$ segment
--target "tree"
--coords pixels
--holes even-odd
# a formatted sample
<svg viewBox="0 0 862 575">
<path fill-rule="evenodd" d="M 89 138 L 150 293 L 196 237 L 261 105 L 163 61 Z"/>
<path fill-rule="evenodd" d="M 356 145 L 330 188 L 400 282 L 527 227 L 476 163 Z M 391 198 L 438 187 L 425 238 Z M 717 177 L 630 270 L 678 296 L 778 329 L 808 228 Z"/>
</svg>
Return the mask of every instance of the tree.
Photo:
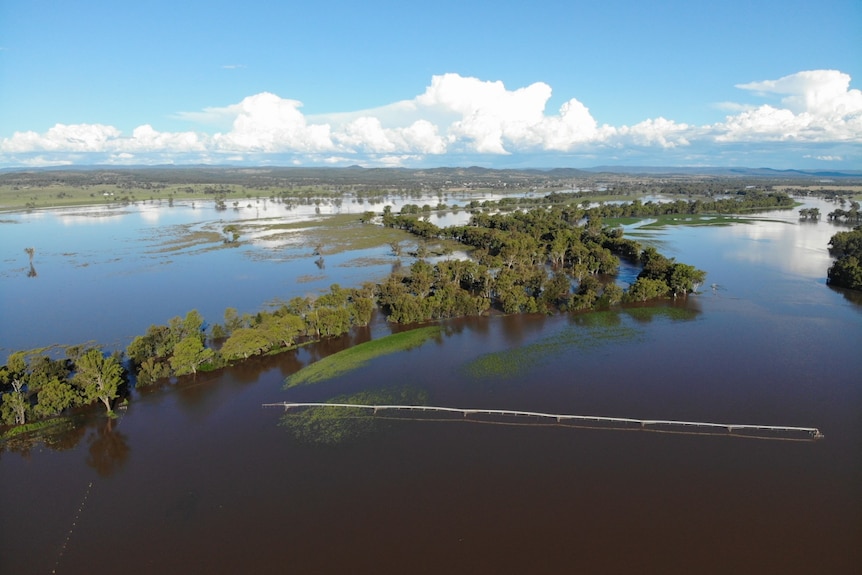
<svg viewBox="0 0 862 575">
<path fill-rule="evenodd" d="M 690 265 L 679 263 L 674 263 L 670 266 L 666 282 L 669 286 L 674 296 L 681 295 L 685 296 L 689 293 L 696 291 L 699 286 L 703 283 L 706 273 Z"/>
<path fill-rule="evenodd" d="M 29 377 L 27 370 L 27 361 L 25 352 L 15 352 L 8 357 L 6 366 L 0 369 L 0 390 L 7 385 L 11 386 L 11 391 L 2 395 L 0 406 L 0 417 L 4 423 L 11 425 L 25 424 L 31 409 L 29 392 L 26 388 Z"/>
<path fill-rule="evenodd" d="M 602 288 L 601 283 L 598 279 L 591 275 L 583 278 L 579 285 L 576 293 L 571 302 L 570 307 L 573 309 L 583 310 L 590 309 L 594 306 L 599 297 L 599 290 Z"/>
<path fill-rule="evenodd" d="M 664 280 L 640 277 L 630 287 L 624 299 L 627 301 L 640 302 L 667 296 L 670 288 Z"/>
<path fill-rule="evenodd" d="M 108 413 L 112 414 L 111 403 L 118 395 L 119 387 L 122 381 L 122 367 L 115 356 L 105 357 L 100 349 L 94 348 L 84 354 L 76 364 L 76 372 L 73 378 L 73 383 L 80 389 L 85 403 L 90 403 L 99 399 L 105 406 Z"/>
<path fill-rule="evenodd" d="M 370 296 L 365 296 L 361 294 L 357 294 L 352 297 L 352 322 L 358 325 L 369 325 L 374 309 L 374 299 Z"/>
<path fill-rule="evenodd" d="M 621 287 L 614 283 L 611 283 L 604 286 L 601 298 L 601 303 L 608 305 L 615 305 L 620 303 L 624 297 L 624 293 Z"/>
<path fill-rule="evenodd" d="M 571 296 L 571 286 L 570 281 L 566 275 L 556 271 L 550 279 L 546 281 L 542 291 L 541 298 L 546 308 L 550 308 L 555 307 L 562 310 L 567 309 Z"/>
<path fill-rule="evenodd" d="M 0 398 L 0 418 L 2 418 L 2 422 L 8 425 L 21 425 L 25 423 L 32 409 L 28 398 L 25 392 L 20 389 L 16 389 L 11 392 L 3 394 Z"/>
<path fill-rule="evenodd" d="M 136 384 L 137 387 L 146 386 L 153 384 L 160 379 L 169 378 L 171 369 L 168 361 L 151 357 L 146 359 L 138 366 Z"/>
<path fill-rule="evenodd" d="M 828 284 L 862 291 L 862 262 L 854 256 L 850 255 L 846 255 L 837 260 L 828 270 Z"/>
<path fill-rule="evenodd" d="M 35 248 L 29 247 L 24 250 L 29 256 L 29 266 L 28 277 L 35 277 L 38 275 L 33 265 L 33 259 L 35 251 Z"/>
<path fill-rule="evenodd" d="M 654 247 L 646 247 L 640 255 L 640 260 L 643 266 L 642 270 L 637 278 L 661 279 L 664 280 L 673 261 L 660 254 Z"/>
<path fill-rule="evenodd" d="M 73 406 L 80 401 L 80 396 L 70 384 L 55 378 L 40 387 L 37 396 L 37 403 L 34 409 L 34 413 L 40 417 L 46 417 L 56 415 L 68 408 Z"/>
<path fill-rule="evenodd" d="M 135 365 L 139 365 L 149 358 L 164 358 L 169 356 L 173 349 L 174 341 L 172 333 L 169 327 L 161 325 L 151 325 L 144 336 L 136 336 L 126 349 L 127 356 L 132 360 Z"/>
<path fill-rule="evenodd" d="M 224 317 L 224 325 L 226 333 L 229 335 L 238 329 L 245 327 L 242 319 L 239 315 L 237 309 L 232 307 L 225 308 Z"/>
<path fill-rule="evenodd" d="M 223 232 L 225 236 L 224 243 L 232 244 L 236 244 L 240 238 L 241 234 L 239 227 L 234 224 L 223 227 Z"/>
<path fill-rule="evenodd" d="M 270 341 L 277 343 L 285 347 L 289 347 L 293 345 L 297 336 L 305 329 L 305 324 L 301 317 L 288 313 L 279 313 L 271 315 L 267 315 L 264 319 L 262 327 Z"/>
<path fill-rule="evenodd" d="M 214 353 L 212 349 L 206 348 L 197 336 L 192 335 L 180 341 L 174 348 L 173 355 L 170 360 L 171 367 L 176 375 L 185 375 L 189 373 L 196 374 L 196 371 L 199 366 L 209 361 L 214 357 Z"/>
<path fill-rule="evenodd" d="M 220 351 L 223 357 L 229 360 L 244 359 L 268 351 L 271 347 L 271 341 L 262 330 L 250 328 L 240 328 L 235 331 L 225 342 Z"/>
<path fill-rule="evenodd" d="M 424 260 L 420 259 L 413 263 L 410 268 L 411 274 L 409 280 L 409 284 L 412 291 L 416 295 L 422 297 L 427 297 L 431 290 L 434 280 L 434 267 Z"/>
<path fill-rule="evenodd" d="M 828 270 L 827 275 L 829 284 L 858 290 L 862 290 L 862 226 L 857 226 L 853 231 L 845 232 L 839 232 L 833 235 L 829 242 L 830 252 L 839 257 Z"/>
<path fill-rule="evenodd" d="M 495 284 L 495 289 L 498 300 L 504 312 L 508 314 L 520 313 L 524 312 L 531 313 L 536 311 L 536 303 L 534 299 L 528 295 L 527 291 L 518 274 L 510 268 L 503 268 L 498 275 Z"/>
<path fill-rule="evenodd" d="M 204 320 L 200 313 L 196 310 L 190 310 L 184 318 L 176 317 L 169 319 L 169 325 L 172 338 L 171 349 L 181 341 L 189 337 L 195 337 L 203 342 L 204 338 L 203 330 L 204 326 Z"/>
<path fill-rule="evenodd" d="M 318 330 L 321 337 L 331 337 L 340 335 L 347 332 L 350 328 L 350 311 L 345 307 L 334 307 L 322 306 L 317 309 L 318 315 Z"/>
</svg>

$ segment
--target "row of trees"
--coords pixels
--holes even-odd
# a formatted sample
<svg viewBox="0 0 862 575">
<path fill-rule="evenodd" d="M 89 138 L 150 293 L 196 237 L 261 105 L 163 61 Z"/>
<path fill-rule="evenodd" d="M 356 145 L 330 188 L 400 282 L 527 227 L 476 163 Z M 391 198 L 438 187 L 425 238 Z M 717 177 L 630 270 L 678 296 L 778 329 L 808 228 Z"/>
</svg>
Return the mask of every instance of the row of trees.
<svg viewBox="0 0 862 575">
<path fill-rule="evenodd" d="M 852 231 L 839 232 L 833 235 L 829 242 L 830 252 L 838 258 L 829 269 L 827 273 L 828 283 L 832 285 L 858 290 L 862 290 L 862 226 L 858 226 Z"/>
<path fill-rule="evenodd" d="M 6 425 L 24 425 L 32 420 L 57 415 L 70 408 L 101 402 L 110 413 L 113 400 L 119 396 L 121 386 L 125 384 L 125 372 L 117 355 L 106 356 L 100 349 L 75 346 L 66 349 L 66 358 L 53 359 L 43 350 L 28 352 L 16 352 L 10 355 L 5 366 L 0 367 L 0 422 Z"/>
<path fill-rule="evenodd" d="M 799 210 L 799 214 L 800 220 L 811 220 L 815 221 L 819 220 L 821 216 L 819 208 L 813 207 L 815 208 L 804 208 Z"/>
<path fill-rule="evenodd" d="M 126 363 L 121 353 L 107 355 L 95 347 L 72 346 L 66 349 L 64 358 L 54 359 L 49 349 L 16 352 L 10 355 L 5 366 L 0 367 L 0 425 L 19 425 L 60 414 L 69 409 L 101 402 L 109 413 L 130 380 L 130 372 L 135 374 L 136 386 L 145 387 L 170 377 L 194 374 L 201 370 L 212 370 L 236 361 L 272 351 L 290 348 L 300 342 L 341 335 L 356 325 L 365 325 L 370 321 L 374 308 L 374 289 L 370 286 L 346 290 L 336 284 L 318 298 L 294 298 L 274 311 L 241 315 L 232 307 L 225 311 L 223 324 L 208 326 L 197 309 L 171 319 L 166 325 L 151 325 L 143 335 L 135 337 L 125 350 Z"/>
<path fill-rule="evenodd" d="M 356 325 L 367 325 L 374 310 L 373 291 L 371 287 L 345 289 L 334 283 L 328 292 L 316 298 L 294 298 L 274 311 L 241 315 L 232 307 L 225 311 L 223 324 L 215 324 L 209 330 L 212 340 L 221 344 L 217 347 L 207 347 L 204 320 L 195 309 L 182 318 L 175 317 L 166 325 L 152 325 L 144 335 L 136 337 L 126 349 L 138 386 L 145 386 L 167 377 L 194 374 L 200 369 L 214 369 L 235 361 L 281 349 L 288 349 L 300 341 L 310 341 L 343 334 Z"/>
<path fill-rule="evenodd" d="M 642 201 L 605 203 L 590 208 L 590 195 L 579 192 L 555 192 L 542 196 L 505 197 L 498 200 L 472 201 L 465 207 L 469 210 L 502 210 L 527 209 L 546 206 L 564 206 L 570 210 L 579 208 L 582 218 L 586 216 L 608 218 L 631 217 L 652 217 L 673 214 L 727 214 L 759 209 L 771 209 L 792 208 L 795 202 L 787 193 L 762 191 L 755 189 L 741 189 L 731 193 L 725 192 L 723 197 L 705 197 L 691 200 L 679 199 L 671 202 Z M 402 210 L 403 215 L 419 213 L 414 210 L 407 211 Z M 655 193 L 665 193 L 663 189 Z"/>
<path fill-rule="evenodd" d="M 845 210 L 841 208 L 837 208 L 827 214 L 828 221 L 843 222 L 853 224 L 858 224 L 862 223 L 862 209 L 860 209 L 860 203 L 855 201 L 850 201 L 850 210 Z"/>
</svg>

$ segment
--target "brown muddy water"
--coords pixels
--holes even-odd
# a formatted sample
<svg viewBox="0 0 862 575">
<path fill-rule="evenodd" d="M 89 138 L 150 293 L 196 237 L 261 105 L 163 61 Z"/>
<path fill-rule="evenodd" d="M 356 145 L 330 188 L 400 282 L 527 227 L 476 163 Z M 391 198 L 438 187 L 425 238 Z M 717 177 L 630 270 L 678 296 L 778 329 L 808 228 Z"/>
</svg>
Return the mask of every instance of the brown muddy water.
<svg viewBox="0 0 862 575">
<path fill-rule="evenodd" d="M 862 310 L 850 295 L 825 286 L 826 242 L 832 229 L 823 223 L 808 227 L 788 221 L 714 228 L 675 228 L 652 234 L 665 253 L 710 271 L 703 294 L 664 308 L 572 316 L 483 318 L 447 323 L 444 335 L 415 349 L 376 360 L 349 374 L 312 386 L 283 389 L 284 379 L 309 361 L 370 337 L 368 329 L 317 348 L 256 361 L 137 397 L 113 423 L 99 417 L 56 449 L 38 446 L 26 454 L 5 452 L 0 455 L 0 573 L 623 573 L 860 573 L 862 561 Z M 261 405 L 281 401 L 321 401 L 358 392 L 399 393 L 407 389 L 432 405 L 528 410 L 572 414 L 819 427 L 825 439 L 802 441 L 545 426 L 531 420 L 485 423 L 455 418 L 401 416 L 356 422 L 346 419 L 318 429 L 325 440 L 342 431 L 340 442 L 316 442 L 297 414 L 282 426 L 283 410 Z M 388 329 L 378 323 L 371 331 L 377 336 Z"/>
</svg>

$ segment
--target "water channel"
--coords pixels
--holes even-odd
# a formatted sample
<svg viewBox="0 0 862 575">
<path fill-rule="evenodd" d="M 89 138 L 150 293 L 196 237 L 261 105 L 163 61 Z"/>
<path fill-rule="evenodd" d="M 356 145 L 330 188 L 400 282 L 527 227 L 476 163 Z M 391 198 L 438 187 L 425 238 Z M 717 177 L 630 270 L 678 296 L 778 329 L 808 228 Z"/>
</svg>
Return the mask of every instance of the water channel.
<svg viewBox="0 0 862 575">
<path fill-rule="evenodd" d="M 650 231 L 629 229 L 668 255 L 709 271 L 702 294 L 653 310 L 636 309 L 583 315 L 494 317 L 449 322 L 442 337 L 324 383 L 284 390 L 284 379 L 310 360 L 390 331 L 383 322 L 320 346 L 248 363 L 137 396 L 114 422 L 98 418 L 59 445 L 0 455 L 0 570 L 4 573 L 186 573 L 190 572 L 309 573 L 550 573 L 857 573 L 862 565 L 862 310 L 858 298 L 825 285 L 828 238 L 839 229 L 825 222 L 801 223 L 795 211 L 758 214 L 751 223 L 719 227 L 673 227 Z M 113 224 L 114 217 L 78 219 L 61 228 L 53 214 L 2 226 L 3 346 L 13 349 L 45 344 L 45 332 L 61 343 L 94 339 L 117 342 L 193 307 L 218 320 L 225 306 L 252 310 L 273 297 L 284 297 L 388 270 L 329 264 L 319 283 L 296 283 L 312 258 L 252 257 L 260 244 L 232 250 L 145 256 L 158 239 L 144 241 L 142 209 Z M 819 427 L 826 438 L 811 441 L 597 429 L 539 424 L 533 421 L 482 422 L 453 418 L 377 417 L 368 425 L 345 424 L 343 441 L 316 442 L 267 402 L 323 400 L 358 392 L 422 394 L 429 404 L 611 416 Z M 39 276 L 27 278 L 22 243 L 27 236 L 40 238 L 34 262 Z M 156 229 L 189 223 L 162 212 Z"/>
</svg>

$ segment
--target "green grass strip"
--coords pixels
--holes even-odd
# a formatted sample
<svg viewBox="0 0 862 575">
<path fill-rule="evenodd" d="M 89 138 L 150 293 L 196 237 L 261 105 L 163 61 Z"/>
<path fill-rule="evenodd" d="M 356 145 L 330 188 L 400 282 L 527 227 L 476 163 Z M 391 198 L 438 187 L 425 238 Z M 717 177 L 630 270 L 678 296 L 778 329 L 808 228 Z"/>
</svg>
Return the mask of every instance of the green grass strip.
<svg viewBox="0 0 862 575">
<path fill-rule="evenodd" d="M 395 334 L 357 345 L 322 359 L 305 367 L 286 379 L 286 388 L 307 384 L 316 383 L 339 376 L 363 366 L 372 360 L 378 357 L 414 348 L 421 345 L 427 340 L 440 334 L 443 329 L 439 326 L 432 326 Z"/>
<path fill-rule="evenodd" d="M 0 441 L 9 440 L 21 435 L 40 432 L 60 426 L 68 426 L 70 422 L 65 418 L 50 418 L 52 419 L 40 420 L 21 425 L 16 426 L 9 429 L 0 435 Z"/>
</svg>

